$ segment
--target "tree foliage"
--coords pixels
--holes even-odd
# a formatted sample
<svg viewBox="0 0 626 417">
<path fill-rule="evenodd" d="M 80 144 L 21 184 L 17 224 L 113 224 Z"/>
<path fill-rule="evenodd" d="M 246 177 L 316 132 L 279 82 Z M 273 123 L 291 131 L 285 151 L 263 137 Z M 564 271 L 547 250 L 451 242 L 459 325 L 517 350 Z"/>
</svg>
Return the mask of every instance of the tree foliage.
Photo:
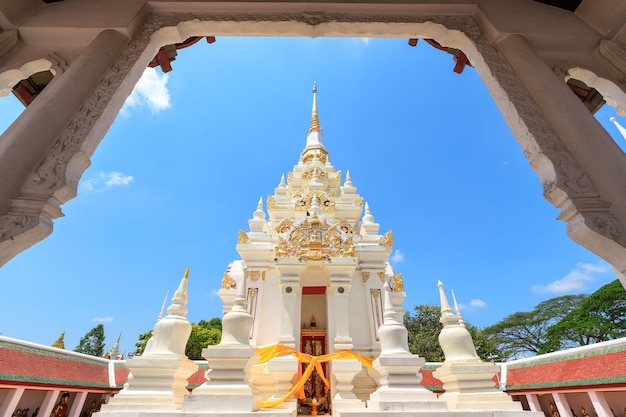
<svg viewBox="0 0 626 417">
<path fill-rule="evenodd" d="M 411 315 L 407 312 L 404 317 L 404 324 L 408 331 L 408 343 L 410 352 L 424 357 L 426 361 L 441 362 L 445 360 L 444 354 L 439 344 L 438 338 L 443 326 L 439 320 L 441 315 L 440 307 L 436 305 L 420 304 L 415 307 L 415 314 Z M 479 357 L 484 360 L 488 360 L 492 355 L 499 356 L 500 354 L 494 339 L 488 335 L 481 329 L 469 323 L 465 323 L 467 329 L 472 337 Z"/>
<path fill-rule="evenodd" d="M 586 299 L 587 295 L 566 295 L 547 300 L 540 303 L 530 312 L 516 312 L 506 317 L 501 321 L 483 330 L 494 338 L 503 355 L 503 359 L 525 355 L 532 355 L 541 353 L 547 341 L 547 332 L 549 327 L 557 323 L 578 306 Z"/>
<path fill-rule="evenodd" d="M 547 329 L 546 342 L 542 348 L 541 353 L 545 353 L 562 349 L 596 343 L 626 336 L 626 292 L 618 279 L 605 285 L 589 296 L 579 305 L 562 318 L 559 322 Z"/>
<path fill-rule="evenodd" d="M 550 299 L 540 303 L 531 312 L 517 312 L 484 330 L 494 337 L 507 358 L 528 354 L 540 354 L 577 346 L 581 346 L 626 336 L 626 292 L 619 280 L 615 280 L 590 295 L 567 295 Z"/>
<path fill-rule="evenodd" d="M 105 348 L 105 337 L 104 328 L 103 324 L 98 324 L 81 338 L 78 345 L 73 351 L 99 357 L 103 356 Z"/>
<path fill-rule="evenodd" d="M 138 336 L 138 340 L 135 344 L 136 349 L 135 350 L 135 354 L 140 355 L 144 353 L 147 343 L 152 336 L 153 334 L 153 330 L 149 330 L 148 332 L 143 333 Z"/>
<path fill-rule="evenodd" d="M 214 345 L 219 343 L 221 339 L 222 323 L 221 318 L 213 318 L 209 320 L 201 320 L 197 323 L 192 323 L 192 328 L 191 333 L 186 345 L 185 353 L 188 358 L 193 360 L 202 359 L 202 349 L 209 345 Z M 148 340 L 152 337 L 153 331 L 151 330 L 138 336 L 138 340 L 135 344 L 136 350 L 136 354 L 142 354 L 145 350 Z"/>
</svg>

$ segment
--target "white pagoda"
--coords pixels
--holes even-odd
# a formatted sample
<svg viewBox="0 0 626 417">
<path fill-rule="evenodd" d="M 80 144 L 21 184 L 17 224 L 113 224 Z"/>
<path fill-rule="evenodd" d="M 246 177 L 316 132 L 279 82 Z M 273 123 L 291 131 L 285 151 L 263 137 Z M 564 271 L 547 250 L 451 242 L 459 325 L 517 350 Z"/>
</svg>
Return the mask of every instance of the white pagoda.
<svg viewBox="0 0 626 417">
<path fill-rule="evenodd" d="M 234 261 L 224 275 L 219 293 L 224 303 L 224 313 L 230 312 L 235 295 L 242 285 L 246 288 L 247 308 L 254 320 L 249 337 L 251 345 L 258 348 L 279 343 L 300 352 L 316 356 L 343 351 L 350 351 L 373 359 L 380 354 L 379 329 L 383 322 L 383 286 L 386 281 L 397 296 L 404 300 L 403 281 L 387 261 L 392 250 L 393 236 L 391 231 L 381 235 L 367 204 L 364 212 L 364 200 L 357 192 L 348 172 L 345 177 L 331 165 L 318 120 L 316 89 L 314 85 L 311 122 L 305 146 L 298 163 L 267 199 L 267 215 L 263 210 L 262 199 L 249 222 L 250 231 L 239 231 L 237 250 L 242 259 Z M 365 408 L 365 402 L 376 388 L 377 372 L 353 359 L 332 361 L 321 365 L 332 386 L 328 389 L 316 371 L 304 386 L 305 402 L 319 402 L 321 408 Z M 253 381 L 265 396 L 264 400 L 278 398 L 287 392 L 297 371 L 297 360 L 292 357 L 275 358 L 260 369 L 253 370 Z M 272 374 L 274 388 L 263 388 L 264 374 Z M 280 407 L 296 408 L 295 400 L 290 400 Z M 402 320 L 401 299 L 397 317 Z"/>
</svg>

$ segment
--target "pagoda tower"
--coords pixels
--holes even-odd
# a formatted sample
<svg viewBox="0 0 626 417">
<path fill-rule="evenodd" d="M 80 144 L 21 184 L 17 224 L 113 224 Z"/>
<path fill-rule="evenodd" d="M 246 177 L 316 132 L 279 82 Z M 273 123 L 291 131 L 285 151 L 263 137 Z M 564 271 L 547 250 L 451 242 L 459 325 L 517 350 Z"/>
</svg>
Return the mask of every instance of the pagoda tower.
<svg viewBox="0 0 626 417">
<path fill-rule="evenodd" d="M 279 343 L 295 350 L 317 356 L 347 350 L 372 358 L 380 354 L 379 328 L 383 322 L 382 286 L 387 282 L 396 296 L 404 297 L 402 278 L 387 262 L 392 251 L 393 237 L 391 230 L 382 235 L 369 208 L 357 191 L 348 172 L 345 177 L 331 164 L 320 126 L 317 104 L 317 90 L 314 85 L 312 113 L 308 136 L 298 162 L 267 198 L 264 212 L 262 198 L 249 221 L 249 231 L 239 231 L 237 250 L 242 259 L 232 262 L 224 276 L 219 294 L 224 303 L 224 313 L 230 310 L 238 288 L 245 286 L 248 311 L 254 319 L 249 337 L 251 346 L 259 348 Z M 318 376 L 315 372 L 305 386 L 305 395 L 335 408 L 365 406 L 365 402 L 376 388 L 377 372 L 354 361 L 332 361 L 324 365 L 325 376 L 332 382 L 329 390 Z M 288 390 L 297 371 L 297 361 L 279 358 L 266 364 L 274 380 L 274 387 L 256 387 L 267 396 L 277 397 Z M 262 381 L 262 370 L 256 370 L 253 380 Z M 296 407 L 294 400 L 291 404 L 282 407 Z M 403 311 L 397 311 L 400 321 Z"/>
</svg>

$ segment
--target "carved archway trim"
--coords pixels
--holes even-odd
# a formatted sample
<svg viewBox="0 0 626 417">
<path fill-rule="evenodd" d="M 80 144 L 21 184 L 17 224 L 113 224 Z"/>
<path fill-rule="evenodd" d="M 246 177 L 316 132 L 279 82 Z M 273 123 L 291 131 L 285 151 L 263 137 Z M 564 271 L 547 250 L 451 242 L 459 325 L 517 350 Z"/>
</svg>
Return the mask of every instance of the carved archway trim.
<svg viewBox="0 0 626 417">
<path fill-rule="evenodd" d="M 574 239 L 615 265 L 621 272 L 626 269 L 617 259 L 625 259 L 626 233 L 624 226 L 611 212 L 609 203 L 602 200 L 596 187 L 565 147 L 501 53 L 482 33 L 475 20 L 470 15 L 432 16 L 421 14 L 419 8 L 413 13 L 386 12 L 382 9 L 367 13 L 344 11 L 319 12 L 298 10 L 261 13 L 197 13 L 153 12 L 140 32 L 126 47 L 83 106 L 61 133 L 56 143 L 23 187 L 18 198 L 13 200 L 9 212 L 0 218 L 0 265 L 52 232 L 52 219 L 61 215 L 60 206 L 75 196 L 78 180 L 88 165 L 90 157 L 158 48 L 165 44 L 179 42 L 190 36 L 215 35 L 257 35 L 269 34 L 283 36 L 344 36 L 432 38 L 443 44 L 463 50 L 481 75 L 492 96 L 505 116 L 531 165 L 541 179 L 545 197 L 561 211 L 560 219 L 568 222 L 568 232 Z M 605 251 L 607 241 L 612 250 Z"/>
</svg>

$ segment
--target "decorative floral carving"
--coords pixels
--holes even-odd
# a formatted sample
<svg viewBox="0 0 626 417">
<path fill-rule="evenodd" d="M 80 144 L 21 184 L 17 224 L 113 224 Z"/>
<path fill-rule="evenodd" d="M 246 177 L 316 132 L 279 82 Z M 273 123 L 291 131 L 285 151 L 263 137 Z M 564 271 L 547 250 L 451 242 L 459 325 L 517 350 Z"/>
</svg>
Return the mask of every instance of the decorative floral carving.
<svg viewBox="0 0 626 417">
<path fill-rule="evenodd" d="M 275 230 L 279 233 L 287 233 L 293 226 L 293 225 L 292 221 L 288 218 L 283 218 L 280 222 L 276 227 Z"/>
<path fill-rule="evenodd" d="M 252 270 L 250 271 L 246 271 L 246 273 L 251 282 L 257 282 L 261 276 L 261 271 L 256 270 Z"/>
<path fill-rule="evenodd" d="M 392 279 L 391 286 L 393 291 L 396 292 L 400 292 L 404 291 L 404 283 L 402 278 L 402 274 L 394 274 Z"/>
<path fill-rule="evenodd" d="M 363 283 L 365 283 L 369 280 L 370 276 L 370 272 L 362 272 L 362 277 Z"/>
<path fill-rule="evenodd" d="M 31 229 L 37 226 L 40 222 L 39 216 L 17 215 L 11 215 L 9 214 L 4 216 L 0 217 L 0 242 L 13 238 L 13 237 Z"/>
<path fill-rule="evenodd" d="M 339 255 L 343 257 L 354 257 L 355 255 L 355 247 L 353 241 L 352 236 L 348 236 L 341 244 L 341 246 L 339 250 Z"/>
<path fill-rule="evenodd" d="M 312 201 L 315 195 L 319 200 L 320 206 L 322 211 L 335 211 L 335 201 L 331 198 L 324 192 L 320 191 L 310 191 L 306 196 L 296 201 L 295 205 L 295 209 L 299 211 L 303 211 L 308 210 L 311 208 Z"/>
<path fill-rule="evenodd" d="M 281 236 L 278 237 L 278 242 L 275 248 L 275 253 L 277 257 L 295 257 L 307 260 L 320 260 L 335 257 L 351 257 L 355 256 L 355 251 L 352 236 L 343 232 L 339 228 L 340 224 L 323 218 L 319 218 L 315 211 L 312 216 L 309 216 L 300 222 L 294 223 L 283 220 L 279 226 Z"/>
<path fill-rule="evenodd" d="M 382 284 L 383 283 L 385 282 L 385 272 L 379 271 L 381 272 L 377 272 L 377 274 Z"/>
<path fill-rule="evenodd" d="M 319 168 L 314 166 L 307 170 L 307 171 L 303 172 L 301 177 L 304 179 L 311 179 L 316 177 L 322 179 L 327 178 L 327 173 L 323 170 Z"/>
<path fill-rule="evenodd" d="M 267 201 L 267 208 L 270 209 L 290 209 L 292 208 L 288 206 L 278 205 L 274 197 L 272 196 L 268 196 Z"/>
<path fill-rule="evenodd" d="M 249 243 L 250 239 L 247 233 L 242 230 L 239 230 L 238 235 L 238 239 L 237 243 L 240 244 L 245 244 Z"/>
<path fill-rule="evenodd" d="M 388 249 L 392 247 L 393 245 L 393 231 L 389 230 L 380 238 L 378 244 Z"/>
<path fill-rule="evenodd" d="M 229 290 L 230 289 L 235 289 L 236 287 L 236 282 L 228 273 L 224 273 L 224 275 L 221 284 L 221 289 Z"/>
<path fill-rule="evenodd" d="M 344 218 L 343 218 L 339 220 L 339 227 L 342 232 L 346 233 L 350 233 L 350 234 L 354 233 L 354 227 Z"/>
</svg>

